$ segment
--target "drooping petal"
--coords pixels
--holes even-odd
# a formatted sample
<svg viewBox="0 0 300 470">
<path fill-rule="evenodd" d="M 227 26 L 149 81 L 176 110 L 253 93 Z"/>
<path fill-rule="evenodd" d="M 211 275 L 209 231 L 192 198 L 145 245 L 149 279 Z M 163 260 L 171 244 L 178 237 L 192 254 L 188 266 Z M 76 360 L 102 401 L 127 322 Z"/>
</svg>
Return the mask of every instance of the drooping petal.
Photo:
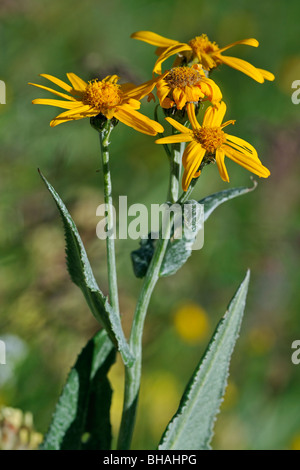
<svg viewBox="0 0 300 470">
<path fill-rule="evenodd" d="M 78 101 L 66 101 L 50 99 L 34 99 L 31 103 L 36 104 L 48 105 L 62 108 L 67 109 L 74 109 L 78 108 L 82 106 L 82 103 Z"/>
<path fill-rule="evenodd" d="M 153 72 L 160 75 L 162 71 L 161 67 L 162 63 L 170 57 L 181 52 L 186 51 L 191 51 L 191 47 L 187 44 L 182 43 L 178 43 L 176 44 L 171 46 L 166 49 L 159 57 L 156 62 L 154 66 Z"/>
<path fill-rule="evenodd" d="M 257 47 L 259 46 L 259 42 L 256 39 L 252 38 L 248 38 L 250 39 L 245 39 L 233 42 L 226 46 L 222 48 L 218 49 L 218 53 L 222 52 L 236 45 L 242 44 L 244 45 L 248 45 L 253 47 Z"/>
<path fill-rule="evenodd" d="M 247 152 L 251 154 L 254 157 L 258 158 L 258 155 L 256 150 L 251 144 L 244 140 L 238 137 L 227 134 L 225 134 L 226 136 L 226 143 L 232 146 L 239 151 Z"/>
<path fill-rule="evenodd" d="M 220 89 L 218 85 L 211 79 L 207 78 L 203 78 L 202 80 L 202 84 L 201 86 L 204 93 L 209 99 L 212 103 L 219 102 L 222 100 L 222 94 Z"/>
<path fill-rule="evenodd" d="M 216 63 L 214 59 L 211 55 L 206 53 L 202 51 L 203 52 L 199 52 L 197 55 L 199 61 L 207 71 L 215 67 L 216 65 Z"/>
<path fill-rule="evenodd" d="M 48 87 L 41 85 L 32 83 L 28 83 L 29 85 L 33 85 L 34 86 L 45 90 L 50 92 L 67 100 L 72 101 L 76 101 L 76 99 L 72 96 L 70 96 L 66 94 L 59 92 Z"/>
<path fill-rule="evenodd" d="M 204 148 L 199 144 L 195 142 L 191 142 L 187 147 L 184 152 L 183 158 L 183 162 L 188 162 L 186 165 L 182 180 L 182 187 L 184 191 L 188 191 L 187 190 L 193 178 L 199 176 L 199 168 L 206 152 Z"/>
<path fill-rule="evenodd" d="M 223 56 L 222 54 L 218 55 L 218 59 L 225 64 L 240 71 L 249 76 L 255 80 L 260 83 L 264 83 L 264 78 L 262 74 L 258 69 L 248 62 L 239 58 L 227 56 Z"/>
<path fill-rule="evenodd" d="M 155 33 L 148 31 L 139 31 L 134 33 L 129 37 L 140 40 L 155 46 L 162 47 L 168 47 L 173 45 L 178 44 L 178 41 L 172 40 L 164 37 Z"/>
<path fill-rule="evenodd" d="M 227 170 L 225 164 L 225 156 L 224 152 L 222 148 L 218 148 L 216 151 L 216 161 L 220 175 L 223 181 L 228 182 L 229 182 L 229 178 Z"/>
<path fill-rule="evenodd" d="M 67 73 L 67 76 L 75 91 L 84 92 L 86 88 L 88 85 L 87 83 L 75 74 L 73 73 Z"/>
<path fill-rule="evenodd" d="M 165 129 L 158 122 L 154 121 L 135 110 L 128 105 L 125 104 L 118 107 L 115 112 L 114 115 L 116 118 L 128 126 L 133 128 L 138 131 L 145 134 L 154 136 L 158 133 L 162 133 Z"/>
<path fill-rule="evenodd" d="M 257 159 L 252 157 L 245 153 L 240 152 L 224 144 L 222 147 L 224 151 L 226 156 L 241 166 L 245 168 L 249 171 L 261 177 L 267 178 L 270 174 L 270 171 L 260 163 Z"/>
<path fill-rule="evenodd" d="M 184 106 L 186 102 L 186 96 L 184 92 L 181 88 L 174 88 L 173 93 L 173 98 L 176 104 L 177 109 L 181 110 Z"/>
<path fill-rule="evenodd" d="M 257 70 L 259 70 L 259 71 L 262 75 L 264 79 L 269 81 L 273 81 L 275 78 L 274 74 L 266 70 L 258 68 Z"/>
<path fill-rule="evenodd" d="M 226 112 L 226 105 L 224 101 L 222 101 L 217 108 L 217 106 L 210 106 L 206 111 L 204 115 L 203 122 L 203 127 L 220 127 L 222 123 L 224 116 Z"/>
<path fill-rule="evenodd" d="M 66 83 L 59 79 L 51 75 L 47 74 L 41 74 L 39 75 L 47 79 L 66 91 L 70 92 L 72 91 L 72 87 Z"/>
<path fill-rule="evenodd" d="M 55 117 L 50 123 L 50 127 L 54 127 L 62 123 L 72 120 L 76 120 L 81 119 L 86 117 L 90 117 L 94 116 L 98 114 L 98 111 L 93 110 L 90 106 L 81 106 L 81 107 L 74 110 L 64 112 Z"/>
</svg>

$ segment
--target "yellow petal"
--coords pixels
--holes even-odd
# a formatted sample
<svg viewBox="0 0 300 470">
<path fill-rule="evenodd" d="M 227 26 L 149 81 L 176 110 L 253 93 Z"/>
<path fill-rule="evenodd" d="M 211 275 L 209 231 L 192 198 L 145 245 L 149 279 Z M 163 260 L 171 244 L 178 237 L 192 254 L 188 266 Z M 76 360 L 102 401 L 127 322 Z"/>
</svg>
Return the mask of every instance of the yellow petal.
<svg viewBox="0 0 300 470">
<path fill-rule="evenodd" d="M 275 78 L 274 74 L 270 72 L 263 69 L 258 68 L 259 71 L 262 75 L 264 79 L 269 81 L 273 81 Z"/>
<path fill-rule="evenodd" d="M 149 135 L 156 135 L 157 133 L 161 133 L 165 130 L 160 124 L 154 121 L 140 113 L 134 110 L 128 105 L 125 104 L 118 107 L 114 115 L 116 118 L 128 126 L 131 127 L 140 132 Z"/>
<path fill-rule="evenodd" d="M 74 115 L 69 117 L 63 118 L 59 118 L 59 116 L 58 116 L 50 122 L 50 126 L 52 127 L 56 127 L 56 126 L 65 122 L 67 122 L 81 119 L 87 116 L 81 115 Z"/>
<path fill-rule="evenodd" d="M 199 168 L 206 152 L 204 148 L 199 144 L 195 142 L 191 142 L 187 147 L 184 152 L 183 157 L 183 164 L 186 163 L 186 165 L 182 180 L 182 187 L 185 192 L 190 185 L 191 181 L 194 177 L 199 176 Z"/>
<path fill-rule="evenodd" d="M 267 178 L 270 174 L 270 171 L 254 158 L 249 156 L 250 155 L 238 151 L 224 144 L 222 147 L 224 151 L 226 156 L 243 167 L 255 174 L 261 177 Z"/>
<path fill-rule="evenodd" d="M 129 37 L 140 40 L 153 45 L 160 47 L 168 47 L 172 45 L 178 44 L 178 41 L 172 40 L 164 37 L 155 33 L 148 31 L 139 31 L 134 33 Z"/>
<path fill-rule="evenodd" d="M 80 106 L 82 107 L 72 110 L 63 112 L 57 116 L 50 122 L 50 127 L 54 127 L 59 124 L 72 120 L 76 120 L 87 117 L 91 117 L 97 115 L 99 112 L 87 106 Z"/>
<path fill-rule="evenodd" d="M 235 148 L 240 151 L 245 151 L 249 153 L 258 159 L 258 155 L 256 150 L 251 144 L 244 140 L 238 137 L 226 134 L 225 133 L 226 139 L 226 143 L 233 146 Z"/>
<path fill-rule="evenodd" d="M 106 77 L 101 81 L 109 83 L 116 84 L 117 82 L 120 78 L 119 76 L 115 75 L 110 75 Z"/>
<path fill-rule="evenodd" d="M 193 136 L 190 134 L 185 134 L 181 133 L 183 134 L 177 134 L 161 138 L 155 141 L 155 143 L 160 144 L 172 143 L 189 142 L 193 140 Z"/>
<path fill-rule="evenodd" d="M 193 103 L 188 103 L 186 108 L 187 110 L 188 115 L 190 123 L 191 123 L 193 129 L 197 129 L 201 128 L 201 127 L 196 118 L 195 113 L 195 108 Z"/>
<path fill-rule="evenodd" d="M 224 56 L 220 54 L 219 56 L 218 54 L 218 59 L 225 64 L 240 71 L 249 76 L 255 80 L 260 83 L 264 83 L 264 78 L 260 71 L 258 69 L 248 62 L 238 58 L 228 56 Z"/>
<path fill-rule="evenodd" d="M 45 74 L 41 74 L 39 75 L 47 79 L 66 91 L 70 92 L 72 91 L 72 87 L 66 83 L 59 79 L 51 75 Z"/>
<path fill-rule="evenodd" d="M 151 92 L 154 88 L 156 84 L 156 79 L 152 79 L 138 86 L 131 87 L 130 89 L 124 90 L 124 99 L 131 98 L 135 98 L 139 100 L 151 93 Z M 121 88 L 123 92 L 123 85 L 121 85 Z"/>
<path fill-rule="evenodd" d="M 169 118 L 169 117 L 165 119 L 174 127 L 179 131 L 183 133 L 192 133 L 192 131 L 188 128 L 184 126 L 177 121 L 172 118 Z"/>
<path fill-rule="evenodd" d="M 37 84 L 31 83 L 27 83 L 30 85 L 32 85 L 50 92 L 54 94 L 70 101 L 75 101 L 77 100 L 73 97 L 63 93 L 57 91 L 45 86 Z"/>
<path fill-rule="evenodd" d="M 223 181 L 229 182 L 229 178 L 227 170 L 225 164 L 224 159 L 225 161 L 225 155 L 223 150 L 221 149 L 223 148 L 220 148 L 216 150 L 216 161 L 220 175 Z"/>
<path fill-rule="evenodd" d="M 82 106 L 82 103 L 78 101 L 65 101 L 50 99 L 35 99 L 31 102 L 34 104 L 40 104 L 53 106 L 62 108 L 67 109 L 72 109 L 76 108 L 76 109 Z"/>
<path fill-rule="evenodd" d="M 203 127 L 220 127 L 222 123 L 224 116 L 226 112 L 226 106 L 225 102 L 222 101 L 218 107 L 216 106 L 210 106 L 206 111 L 203 120 Z"/>
<path fill-rule="evenodd" d="M 86 88 L 88 84 L 74 73 L 67 73 L 67 76 L 75 91 L 79 91 L 81 92 L 85 91 Z"/>
<path fill-rule="evenodd" d="M 191 47 L 187 44 L 182 43 L 178 43 L 176 44 L 171 46 L 166 49 L 165 52 L 160 55 L 155 64 L 153 71 L 154 73 L 161 74 L 161 64 L 170 57 L 180 52 L 187 51 L 191 51 Z"/>
<path fill-rule="evenodd" d="M 203 78 L 202 80 L 203 84 L 206 84 L 207 86 L 207 88 L 205 86 L 205 89 L 203 86 L 203 91 L 207 97 L 208 97 L 211 102 L 218 102 L 222 100 L 222 94 L 220 89 L 218 85 L 211 79 L 207 78 Z M 207 89 L 208 87 L 209 92 L 210 91 L 208 95 L 207 93 Z"/>
<path fill-rule="evenodd" d="M 222 52 L 236 45 L 243 44 L 243 45 L 247 45 L 255 47 L 259 47 L 259 43 L 256 39 L 252 38 L 248 38 L 250 39 L 245 39 L 233 42 L 226 46 L 217 50 L 218 53 Z"/>
<path fill-rule="evenodd" d="M 184 92 L 181 88 L 174 88 L 173 93 L 173 98 L 176 104 L 177 109 L 181 110 L 184 106 L 186 102 L 186 96 Z"/>
</svg>

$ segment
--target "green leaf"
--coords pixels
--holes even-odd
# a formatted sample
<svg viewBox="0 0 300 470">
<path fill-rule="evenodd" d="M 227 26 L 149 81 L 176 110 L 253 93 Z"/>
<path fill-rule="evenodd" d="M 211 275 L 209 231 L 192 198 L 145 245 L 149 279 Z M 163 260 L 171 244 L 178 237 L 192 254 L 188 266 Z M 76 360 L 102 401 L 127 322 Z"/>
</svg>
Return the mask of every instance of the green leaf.
<svg viewBox="0 0 300 470">
<path fill-rule="evenodd" d="M 201 229 L 201 223 L 197 231 L 189 234 L 181 239 L 171 240 L 167 248 L 160 275 L 163 276 L 168 276 L 176 273 L 188 259 L 192 252 L 194 243 L 198 234 Z M 256 188 L 257 184 L 255 180 L 252 188 L 244 187 L 233 188 L 215 193 L 200 200 L 198 203 L 204 206 L 204 221 L 206 221 L 215 209 L 224 202 L 252 191 Z M 131 257 L 135 276 L 141 278 L 145 276 L 153 255 L 156 240 L 151 240 L 151 234 L 149 234 L 148 239 L 140 241 L 140 248 L 131 253 Z M 201 249 L 201 242 L 200 237 L 197 242 L 197 244 Z M 182 225 L 184 227 L 184 220 Z M 192 201 L 188 201 L 190 204 Z"/>
<path fill-rule="evenodd" d="M 197 236 L 201 230 L 202 235 L 200 243 L 200 249 L 203 244 L 204 225 L 203 227 L 204 218 L 203 207 L 195 200 L 185 202 L 183 215 L 180 221 L 180 227 L 178 227 L 180 233 L 177 239 L 173 236 L 169 242 L 162 265 L 160 273 L 160 276 L 168 276 L 176 273 L 185 263 L 191 254 Z M 177 229 L 175 225 L 175 236 Z M 191 210 L 186 210 L 187 208 L 191 208 Z"/>
<path fill-rule="evenodd" d="M 108 370 L 115 361 L 116 350 L 108 336 L 105 330 L 101 330 L 89 341 L 80 354 L 70 373 L 56 407 L 50 427 L 40 448 L 42 450 L 74 450 L 85 449 L 106 450 L 111 449 L 111 437 L 110 410 L 112 391 L 107 376 Z"/>
<path fill-rule="evenodd" d="M 124 335 L 119 315 L 111 306 L 108 301 L 99 288 L 96 281 L 91 267 L 82 241 L 76 226 L 67 209 L 63 202 L 57 193 L 39 170 L 41 177 L 52 196 L 55 201 L 63 221 L 65 231 L 66 247 L 66 258 L 68 271 L 72 280 L 82 291 L 88 305 L 95 318 L 103 325 L 112 341 L 118 348 L 125 364 L 130 366 L 133 362 L 133 358 L 130 352 L 129 347 Z"/>
<path fill-rule="evenodd" d="M 243 187 L 233 188 L 215 193 L 200 200 L 199 203 L 204 205 L 204 220 L 206 221 L 214 210 L 220 205 L 225 202 L 229 200 L 242 195 L 250 192 L 254 190 L 257 186 L 257 182 L 253 179 L 253 187 L 249 188 L 247 187 Z"/>
<path fill-rule="evenodd" d="M 160 450 L 210 450 L 210 442 L 212 437 L 215 418 L 219 410 L 226 387 L 231 356 L 238 336 L 245 306 L 250 274 L 248 270 L 246 276 L 229 305 L 227 312 L 219 323 L 204 355 L 193 375 L 184 393 L 177 411 L 167 427 L 159 445 Z"/>
</svg>

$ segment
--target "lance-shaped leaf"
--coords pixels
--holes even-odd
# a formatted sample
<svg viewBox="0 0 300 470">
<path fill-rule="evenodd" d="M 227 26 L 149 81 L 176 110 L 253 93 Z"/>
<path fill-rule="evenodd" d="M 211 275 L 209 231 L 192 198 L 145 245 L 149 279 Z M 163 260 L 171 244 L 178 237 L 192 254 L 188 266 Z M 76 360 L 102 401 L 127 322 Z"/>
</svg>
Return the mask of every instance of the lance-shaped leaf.
<svg viewBox="0 0 300 470">
<path fill-rule="evenodd" d="M 204 220 L 206 221 L 208 218 L 217 207 L 227 201 L 252 191 L 256 188 L 258 182 L 254 181 L 253 187 L 250 188 L 246 187 L 231 188 L 231 189 L 221 191 L 210 195 L 200 200 L 199 203 L 204 205 Z"/>
<path fill-rule="evenodd" d="M 196 201 L 192 200 L 179 207 L 182 209 L 180 210 L 179 217 L 175 218 L 173 230 L 173 235 L 170 240 L 167 248 L 160 272 L 160 276 L 168 276 L 176 273 L 183 265 L 187 260 L 191 254 L 193 249 L 201 249 L 204 242 L 204 206 Z"/>
<path fill-rule="evenodd" d="M 159 445 L 159 449 L 166 450 L 205 450 L 210 449 L 210 443 L 213 433 L 213 425 L 225 392 L 231 356 L 238 336 L 245 306 L 250 275 L 248 271 L 246 276 L 229 305 L 228 309 L 224 317 L 220 321 L 204 355 L 193 375 L 184 393 L 177 411 L 167 427 Z"/>
<path fill-rule="evenodd" d="M 175 274 L 185 263 L 194 249 L 200 249 L 203 243 L 204 233 L 202 223 L 198 216 L 199 225 L 198 230 L 193 231 L 180 239 L 172 238 L 167 248 L 160 275 L 165 276 Z M 257 184 L 255 180 L 252 188 L 244 187 L 233 188 L 215 193 L 200 200 L 198 203 L 204 206 L 204 221 L 206 221 L 215 209 L 220 205 L 227 201 L 252 191 L 256 188 Z M 146 273 L 154 252 L 155 241 L 151 240 L 151 233 L 147 239 L 141 241 L 139 249 L 132 252 L 131 257 L 135 275 L 140 278 L 144 277 Z M 183 217 L 182 222 L 182 226 L 184 229 L 185 220 Z M 193 222 L 194 226 L 198 218 L 194 218 Z M 196 201 L 187 201 L 191 203 L 197 204 Z M 198 244 L 194 245 L 196 239 Z"/>
<path fill-rule="evenodd" d="M 131 365 L 133 362 L 133 358 L 130 352 L 129 347 L 124 335 L 119 315 L 111 306 L 107 299 L 98 287 L 83 244 L 76 226 L 67 209 L 63 202 L 57 193 L 39 170 L 39 172 L 47 188 L 55 201 L 63 221 L 65 231 L 66 249 L 66 260 L 69 273 L 72 280 L 81 290 L 92 313 L 97 320 L 103 325 L 112 341 L 118 348 L 126 365 Z"/>
<path fill-rule="evenodd" d="M 80 354 L 69 375 L 55 410 L 50 427 L 40 448 L 42 450 L 76 450 L 83 449 L 106 450 L 111 449 L 111 437 L 110 410 L 112 391 L 107 376 L 107 372 L 115 360 L 116 350 L 108 336 L 105 330 L 100 330 L 87 344 Z"/>
</svg>

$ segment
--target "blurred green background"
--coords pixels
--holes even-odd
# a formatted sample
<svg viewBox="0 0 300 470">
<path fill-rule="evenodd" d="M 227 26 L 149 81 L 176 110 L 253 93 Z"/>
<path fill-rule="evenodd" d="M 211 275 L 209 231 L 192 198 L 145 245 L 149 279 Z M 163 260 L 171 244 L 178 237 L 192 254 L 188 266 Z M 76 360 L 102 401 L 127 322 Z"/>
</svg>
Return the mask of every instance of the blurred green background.
<svg viewBox="0 0 300 470">
<path fill-rule="evenodd" d="M 184 42 L 204 32 L 221 46 L 242 38 L 255 37 L 261 42 L 258 49 L 240 46 L 227 52 L 275 73 L 276 81 L 260 85 L 238 71 L 222 66 L 212 76 L 221 88 L 228 107 L 227 119 L 237 119 L 233 133 L 252 143 L 271 172 L 270 179 L 260 180 L 256 191 L 221 206 L 206 223 L 204 249 L 196 252 L 178 273 L 159 282 L 151 303 L 145 329 L 142 391 L 133 448 L 155 448 L 168 421 L 176 410 L 182 392 L 227 304 L 249 267 L 252 273 L 245 318 L 232 362 L 228 391 L 216 425 L 213 446 L 217 449 L 280 449 L 300 448 L 300 367 L 291 363 L 291 342 L 300 338 L 299 249 L 299 135 L 300 107 L 291 103 L 292 81 L 300 79 L 299 25 L 296 21 L 300 13 L 300 2 L 228 0 L 112 0 L 108 1 L 0 0 L 0 78 L 7 86 L 7 105 L 0 105 L 0 127 L 1 149 L 0 174 L 1 201 L 0 208 L 0 337 L 7 343 L 7 365 L 0 366 L 0 404 L 33 412 L 36 429 L 44 434 L 67 374 L 81 348 L 98 328 L 77 287 L 71 283 L 65 267 L 64 238 L 59 215 L 37 172 L 38 166 L 62 197 L 78 226 L 101 288 L 107 294 L 104 242 L 96 238 L 96 207 L 103 202 L 98 138 L 86 119 L 49 128 L 49 121 L 58 114 L 59 109 L 31 105 L 31 100 L 38 97 L 50 97 L 48 93 L 28 86 L 27 82 L 46 83 L 37 74 L 48 73 L 65 80 L 65 72 L 73 72 L 86 80 L 117 72 L 126 81 L 138 83 L 150 79 L 154 60 L 154 47 L 129 38 L 131 33 L 138 30 L 149 30 Z M 154 144 L 154 139 L 118 124 L 111 146 L 114 195 L 128 195 L 128 203 L 161 203 L 166 199 L 168 164 L 163 150 Z M 124 327 L 128 332 L 141 281 L 133 276 L 129 253 L 139 245 L 133 240 L 119 240 L 117 246 L 120 298 Z M 215 166 L 206 167 L 195 192 L 195 199 L 234 186 L 251 185 L 250 173 L 229 161 L 230 185 L 222 181 Z M 119 423 L 122 397 L 123 371 L 119 360 L 111 372 L 114 395 L 112 418 L 115 434 Z M 145 103 L 141 111 L 151 116 L 154 105 Z"/>
</svg>

